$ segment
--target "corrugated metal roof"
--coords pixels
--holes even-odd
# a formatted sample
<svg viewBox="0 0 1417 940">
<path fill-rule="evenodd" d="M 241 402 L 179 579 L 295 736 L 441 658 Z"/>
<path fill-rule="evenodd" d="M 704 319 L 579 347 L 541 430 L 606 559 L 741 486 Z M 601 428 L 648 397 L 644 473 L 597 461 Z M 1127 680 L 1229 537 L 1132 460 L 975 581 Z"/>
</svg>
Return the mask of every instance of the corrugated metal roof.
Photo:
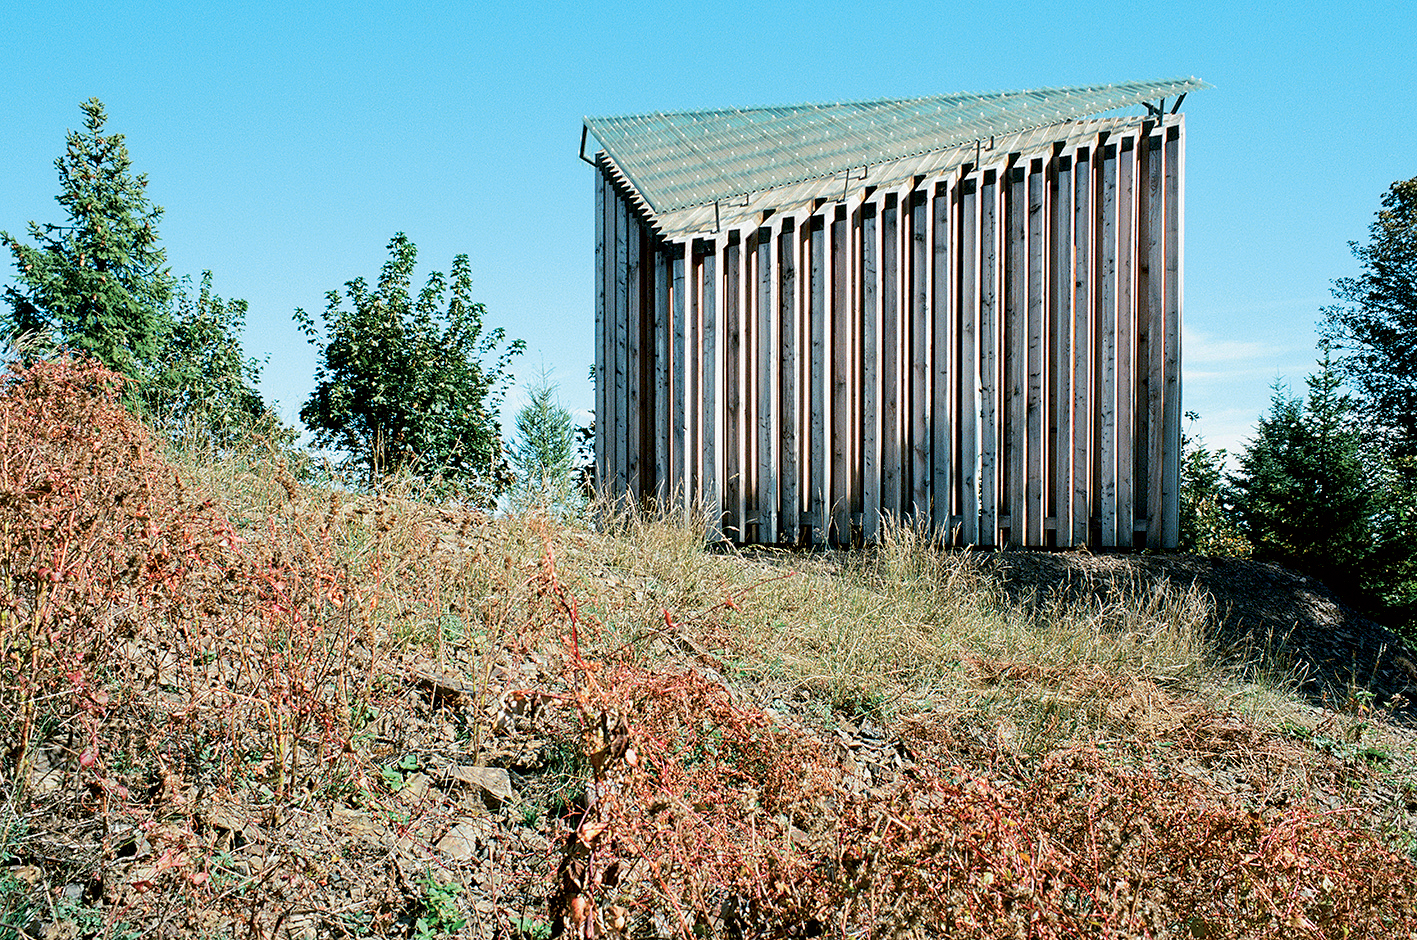
<svg viewBox="0 0 1417 940">
<path fill-rule="evenodd" d="M 585 118 L 584 124 L 655 213 L 665 213 L 837 174 L 849 169 L 940 151 L 977 140 L 1103 113 L 1211 86 L 1194 78 L 976 94 L 970 93 L 846 103 L 654 113 L 616 117 Z"/>
</svg>

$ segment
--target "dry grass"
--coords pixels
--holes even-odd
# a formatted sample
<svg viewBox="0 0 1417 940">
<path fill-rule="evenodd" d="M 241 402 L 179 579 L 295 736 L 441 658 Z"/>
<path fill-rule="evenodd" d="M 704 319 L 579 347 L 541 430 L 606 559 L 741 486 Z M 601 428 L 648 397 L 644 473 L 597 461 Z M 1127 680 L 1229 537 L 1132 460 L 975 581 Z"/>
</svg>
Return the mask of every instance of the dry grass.
<svg viewBox="0 0 1417 940">
<path fill-rule="evenodd" d="M 593 530 L 424 503 L 395 487 L 374 497 L 307 486 L 277 454 L 175 462 L 112 398 L 112 375 L 64 362 L 12 376 L 0 398 L 0 713 L 5 721 L 0 759 L 0 937 L 45 936 L 578 936 L 1395 937 L 1417 932 L 1417 868 L 1411 860 L 1413 738 L 1357 696 L 1344 712 L 1317 712 L 1299 703 L 1276 677 L 1215 647 L 1215 609 L 1206 593 L 1167 585 L 1020 594 L 995 555 L 943 550 L 910 526 L 889 526 L 873 551 L 839 555 L 704 550 L 699 528 L 646 513 L 601 513 Z M 479 785 L 478 764 L 507 770 L 513 793 Z"/>
</svg>

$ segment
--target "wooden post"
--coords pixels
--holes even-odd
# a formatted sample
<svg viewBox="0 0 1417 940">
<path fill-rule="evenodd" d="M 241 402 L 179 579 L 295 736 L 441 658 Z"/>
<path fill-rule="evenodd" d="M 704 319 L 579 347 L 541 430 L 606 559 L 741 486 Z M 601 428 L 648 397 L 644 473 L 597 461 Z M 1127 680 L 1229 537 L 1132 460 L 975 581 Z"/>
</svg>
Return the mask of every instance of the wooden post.
<svg viewBox="0 0 1417 940">
<path fill-rule="evenodd" d="M 628 206 L 617 192 L 614 202 L 614 217 L 616 256 L 614 317 L 615 331 L 614 364 L 614 418 L 612 428 L 614 480 L 612 493 L 618 506 L 627 496 L 629 455 L 628 450 L 628 358 L 629 344 L 628 327 L 629 299 L 628 264 Z"/>
<path fill-rule="evenodd" d="M 800 349 L 801 341 L 798 261 L 804 234 L 788 219 L 778 239 L 779 250 L 781 354 L 780 367 L 781 393 L 780 411 L 781 443 L 781 496 L 782 526 L 788 541 L 794 544 L 800 540 L 801 472 L 801 412 Z"/>
<path fill-rule="evenodd" d="M 719 263 L 725 242 L 721 238 L 706 242 L 707 251 L 703 258 L 702 305 L 702 444 L 702 503 L 708 522 L 707 537 L 711 542 L 723 539 L 722 467 L 722 365 L 719 340 L 720 326 L 723 322 L 725 292 L 719 282 Z"/>
<path fill-rule="evenodd" d="M 1136 387 L 1135 378 L 1138 368 L 1135 356 L 1136 290 L 1136 137 L 1128 135 L 1122 139 L 1118 154 L 1117 203 L 1118 207 L 1117 258 L 1117 388 L 1116 453 L 1118 547 L 1134 548 L 1136 515 L 1134 500 Z"/>
<path fill-rule="evenodd" d="M 810 337 L 808 441 L 808 475 L 809 519 L 813 544 L 825 544 L 828 524 L 827 458 L 826 453 L 827 415 L 826 369 L 827 357 L 827 282 L 829 277 L 830 263 L 826 246 L 828 222 L 821 215 L 810 218 L 808 309 L 809 333 Z"/>
<path fill-rule="evenodd" d="M 863 539 L 869 543 L 877 536 L 881 506 L 881 382 L 880 299 L 882 291 L 880 214 L 878 204 L 863 205 L 862 230 L 863 269 L 862 278 L 862 525 Z"/>
<path fill-rule="evenodd" d="M 740 305 L 742 284 L 741 260 L 743 248 L 737 232 L 731 234 L 723 245 L 722 309 L 723 315 L 723 385 L 721 395 L 723 400 L 722 479 L 723 505 L 723 531 L 726 538 L 741 543 L 745 536 L 741 497 L 743 479 L 741 454 L 743 397 L 741 386 L 744 375 L 741 365 L 742 347 L 742 309 Z"/>
<path fill-rule="evenodd" d="M 1027 228 L 1027 165 L 1012 162 L 1007 171 L 1008 186 L 1005 217 L 1006 247 L 1005 309 L 1004 313 L 1005 377 L 1008 388 L 1006 419 L 1006 487 L 1009 515 L 1009 545 L 1020 546 L 1026 543 L 1025 528 L 1027 516 L 1025 496 L 1026 458 L 1030 444 L 1027 434 L 1026 401 L 1028 382 L 1028 341 L 1026 296 L 1028 251 Z"/>
<path fill-rule="evenodd" d="M 1000 270 L 999 245 L 999 199 L 998 170 L 985 170 L 980 190 L 980 250 L 979 319 L 978 323 L 980 411 L 978 430 L 980 451 L 979 479 L 980 527 L 978 544 L 990 547 L 998 544 L 999 514 L 999 403 L 1001 388 L 999 368 Z"/>
<path fill-rule="evenodd" d="M 959 454 L 961 537 L 965 545 L 979 545 L 979 443 L 980 392 L 979 381 L 979 298 L 980 245 L 978 177 L 972 176 L 962 181 L 958 189 L 960 225 L 959 320 L 960 328 L 958 386 L 959 406 Z"/>
<path fill-rule="evenodd" d="M 685 363 L 687 368 L 686 393 L 686 521 L 692 521 L 702 506 L 702 476 L 703 454 L 702 419 L 703 410 L 702 363 L 703 254 L 702 241 L 694 240 L 686 244 L 687 265 L 685 327 L 686 335 Z"/>
<path fill-rule="evenodd" d="M 1052 224 L 1050 331 L 1052 342 L 1049 360 L 1049 371 L 1051 380 L 1050 411 L 1051 419 L 1050 452 L 1053 493 L 1054 545 L 1062 548 L 1071 544 L 1072 495 L 1071 474 L 1072 403 L 1071 392 L 1072 330 L 1072 227 L 1073 171 L 1071 154 L 1055 157 Z"/>
<path fill-rule="evenodd" d="M 943 181 L 935 186 L 933 195 L 931 271 L 933 392 L 931 402 L 932 441 L 931 521 L 941 539 L 950 540 L 956 489 L 954 451 L 955 426 L 957 313 L 954 308 L 954 258 L 956 239 L 952 224 L 952 205 L 957 187 Z"/>
<path fill-rule="evenodd" d="M 777 456 L 778 416 L 775 401 L 780 382 L 779 363 L 779 331 L 776 327 L 780 321 L 779 281 L 773 255 L 776 236 L 772 228 L 760 228 L 757 246 L 758 266 L 758 317 L 756 334 L 757 360 L 757 513 L 760 542 L 774 545 L 778 537 L 778 512 L 777 501 L 779 468 L 783 465 Z"/>
<path fill-rule="evenodd" d="M 1075 163 L 1074 215 L 1072 229 L 1074 261 L 1073 284 L 1073 322 L 1072 355 L 1070 364 L 1073 396 L 1072 405 L 1071 474 L 1072 484 L 1071 545 L 1088 545 L 1091 510 L 1091 484 L 1090 445 L 1092 433 L 1091 399 L 1094 392 L 1091 386 L 1092 264 L 1092 162 L 1089 147 L 1078 147 Z"/>
<path fill-rule="evenodd" d="M 882 433 L 881 458 L 883 470 L 881 494 L 881 510 L 900 518 L 902 508 L 900 409 L 901 382 L 900 355 L 900 236 L 898 195 L 888 194 L 882 212 L 881 373 Z"/>
<path fill-rule="evenodd" d="M 594 414 L 595 482 L 597 489 L 605 491 L 607 464 L 607 402 L 611 399 L 607 393 L 607 338 L 610 327 L 607 320 L 606 301 L 606 280 L 610 267 L 607 263 L 605 213 L 607 182 L 605 178 L 603 164 L 598 164 L 595 180 L 595 345 L 595 393 Z"/>
<path fill-rule="evenodd" d="M 1126 365 L 1119 363 L 1118 274 L 1118 178 L 1118 145 L 1108 142 L 1102 149 L 1100 168 L 1100 187 L 1101 199 L 1097 253 L 1099 266 L 1096 330 L 1099 345 L 1098 440 L 1098 456 L 1100 543 L 1103 548 L 1118 547 L 1117 462 L 1117 427 L 1118 421 L 1117 378 Z"/>
<path fill-rule="evenodd" d="M 1163 366 L 1164 402 L 1161 478 L 1161 508 L 1163 515 L 1161 548 L 1171 550 L 1179 546 L 1179 500 L 1181 449 L 1182 391 L 1181 354 L 1181 324 L 1183 297 L 1184 174 L 1184 141 L 1182 125 L 1174 124 L 1166 128 L 1166 211 L 1165 226 L 1166 248 L 1165 307 L 1164 311 L 1165 353 Z"/>
<path fill-rule="evenodd" d="M 627 256 L 626 281 L 626 378 L 625 395 L 626 419 L 624 429 L 625 449 L 626 496 L 628 501 L 637 501 L 641 494 L 641 459 L 640 452 L 642 421 L 641 389 L 643 376 L 641 305 L 642 301 L 642 272 L 641 265 L 642 231 L 639 221 L 626 202 L 625 213 Z"/>
<path fill-rule="evenodd" d="M 927 190 L 917 189 L 909 193 L 911 211 L 910 232 L 910 294 L 909 331 L 910 359 L 909 419 L 911 501 L 910 517 L 918 522 L 931 519 L 930 498 L 930 450 L 931 446 L 930 349 L 931 338 L 929 278 L 930 262 L 929 244 L 930 222 Z"/>
<path fill-rule="evenodd" d="M 1163 489 L 1166 435 L 1164 405 L 1166 366 L 1166 299 L 1165 295 L 1166 251 L 1165 166 L 1163 133 L 1151 133 L 1145 137 L 1147 186 L 1146 253 L 1147 257 L 1146 310 L 1148 351 L 1147 366 L 1147 416 L 1149 435 L 1147 484 L 1148 488 L 1147 547 L 1160 550 L 1164 544 L 1165 495 Z"/>
<path fill-rule="evenodd" d="M 831 440 L 830 494 L 831 540 L 837 545 L 848 545 L 851 540 L 850 458 L 852 443 L 849 370 L 851 365 L 851 331 L 850 222 L 841 206 L 835 210 L 828 209 L 823 222 L 830 225 L 830 319 L 831 325 L 830 360 L 831 403 L 830 418 Z M 842 215 L 828 222 L 828 217 Z"/>
<path fill-rule="evenodd" d="M 1028 237 L 1029 269 L 1027 309 L 1028 383 L 1026 410 L 1028 457 L 1026 475 L 1027 521 L 1026 545 L 1041 548 L 1044 544 L 1044 528 L 1047 509 L 1045 480 L 1048 466 L 1044 409 L 1046 346 L 1046 282 L 1045 200 L 1046 178 L 1042 159 L 1035 159 L 1030 162 L 1028 186 Z"/>
</svg>

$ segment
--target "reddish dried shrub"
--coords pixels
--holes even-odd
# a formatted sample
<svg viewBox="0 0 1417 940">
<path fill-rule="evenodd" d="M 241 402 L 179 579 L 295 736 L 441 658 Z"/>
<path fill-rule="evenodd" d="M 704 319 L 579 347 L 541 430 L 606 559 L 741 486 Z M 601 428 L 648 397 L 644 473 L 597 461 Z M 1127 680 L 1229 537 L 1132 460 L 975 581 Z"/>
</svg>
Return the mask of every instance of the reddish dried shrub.
<svg viewBox="0 0 1417 940">
<path fill-rule="evenodd" d="M 96 365 L 66 359 L 35 364 L 6 376 L 0 390 L 0 737 L 3 741 L 0 790 L 22 813 L 82 823 L 97 814 L 103 824 L 92 842 L 51 861 L 99 879 L 125 832 L 142 830 L 153 845 L 167 845 L 150 877 L 130 878 L 116 893 L 182 882 L 195 892 L 201 883 L 193 795 L 259 784 L 281 797 L 302 782 L 327 774 L 347 739 L 346 678 L 334 671 L 350 638 L 353 616 L 328 548 L 274 529 L 240 532 L 208 498 L 191 492 L 178 471 L 163 459 L 147 429 L 118 402 L 123 378 Z M 14 853 L 44 851 L 37 843 Z"/>
</svg>

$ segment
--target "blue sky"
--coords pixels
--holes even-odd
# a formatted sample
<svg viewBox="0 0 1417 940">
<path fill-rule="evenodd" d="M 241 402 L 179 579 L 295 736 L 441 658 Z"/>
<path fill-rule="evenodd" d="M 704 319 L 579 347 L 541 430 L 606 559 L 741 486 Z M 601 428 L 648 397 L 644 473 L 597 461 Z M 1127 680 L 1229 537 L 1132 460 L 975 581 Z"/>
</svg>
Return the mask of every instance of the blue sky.
<svg viewBox="0 0 1417 940">
<path fill-rule="evenodd" d="M 1236 448 L 1249 434 L 1277 378 L 1300 388 L 1315 359 L 1314 328 L 1333 279 L 1357 271 L 1346 242 L 1363 238 L 1389 182 L 1417 175 L 1417 140 L 1404 113 L 1417 94 L 1417 6 L 1386 3 L 1136 3 L 688 3 L 567 5 L 504 3 L 52 3 L 10 4 L 0 19 L 0 53 L 10 84 L 0 103 L 0 228 L 19 235 L 29 221 L 62 221 L 53 162 L 63 149 L 65 131 L 81 125 L 80 100 L 99 96 L 166 215 L 160 229 L 175 274 L 212 270 L 217 293 L 249 301 L 247 352 L 268 358 L 263 390 L 292 420 L 313 384 L 315 353 L 290 321 L 294 308 L 323 309 L 325 293 L 356 276 L 375 277 L 392 234 L 402 230 L 419 246 L 423 274 L 467 252 L 489 321 L 528 341 L 519 376 L 550 370 L 571 407 L 590 408 L 593 316 L 592 170 L 575 158 L 582 116 L 689 108 L 912 96 L 1196 75 L 1217 87 L 1188 97 L 1184 405 L 1203 416 L 1197 428 L 1212 444 Z M 5 257 L 0 286 L 14 273 Z"/>
</svg>

